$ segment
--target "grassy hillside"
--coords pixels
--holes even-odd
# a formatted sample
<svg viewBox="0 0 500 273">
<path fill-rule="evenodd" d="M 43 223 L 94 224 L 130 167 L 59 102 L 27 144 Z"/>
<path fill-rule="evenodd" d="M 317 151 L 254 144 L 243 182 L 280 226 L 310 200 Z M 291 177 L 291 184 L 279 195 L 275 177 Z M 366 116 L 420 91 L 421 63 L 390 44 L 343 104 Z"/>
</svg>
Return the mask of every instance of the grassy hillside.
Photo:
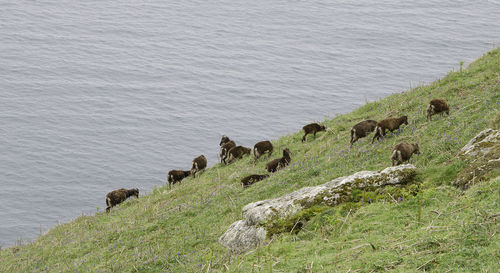
<svg viewBox="0 0 500 273">
<path fill-rule="evenodd" d="M 284 136 L 273 142 L 276 151 L 273 157 L 280 156 L 282 148 L 287 147 L 292 151 L 292 166 L 247 189 L 242 189 L 238 178 L 253 173 L 264 173 L 265 158 L 252 167 L 252 159 L 247 157 L 229 166 L 216 165 L 195 179 L 189 178 L 170 190 L 167 186 L 155 188 L 152 194 L 127 201 L 108 214 L 100 212 L 93 216 L 82 216 L 71 222 L 57 226 L 34 242 L 0 251 L 0 272 L 205 272 L 216 271 L 239 272 L 362 272 L 393 270 L 397 272 L 427 271 L 494 272 L 500 262 L 499 217 L 490 217 L 500 212 L 498 171 L 492 172 L 480 183 L 463 192 L 449 184 L 467 164 L 456 157 L 460 148 L 479 132 L 488 127 L 499 128 L 500 118 L 500 48 L 491 51 L 462 71 L 451 72 L 446 77 L 427 86 L 423 86 L 367 104 L 352 112 L 324 122 L 329 130 L 318 134 L 314 141 L 310 135 L 306 143 L 301 143 L 302 132 Z M 250 202 L 276 197 L 306 186 L 321 184 L 340 176 L 348 175 L 361 170 L 378 170 L 390 166 L 390 147 L 404 141 L 420 144 L 421 154 L 412 160 L 419 170 L 415 184 L 393 191 L 394 195 L 374 196 L 361 192 L 359 201 L 336 208 L 321 209 L 299 232 L 284 232 L 269 239 L 272 243 L 239 256 L 232 256 L 216 241 L 230 224 L 241 219 L 241 208 Z M 408 114 L 409 122 L 400 132 L 372 145 L 369 138 L 362 139 L 349 150 L 349 131 L 351 126 L 364 119 L 380 119 Z M 426 122 L 425 110 L 431 98 L 445 98 L 451 106 L 451 117 L 434 116 L 433 122 Z"/>
</svg>

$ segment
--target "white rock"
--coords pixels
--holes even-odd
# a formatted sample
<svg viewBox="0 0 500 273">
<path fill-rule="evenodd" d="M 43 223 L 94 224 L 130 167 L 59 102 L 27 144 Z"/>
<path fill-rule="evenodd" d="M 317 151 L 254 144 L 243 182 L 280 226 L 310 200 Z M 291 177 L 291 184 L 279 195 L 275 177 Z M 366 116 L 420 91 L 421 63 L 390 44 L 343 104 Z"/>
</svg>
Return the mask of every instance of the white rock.
<svg viewBox="0 0 500 273">
<path fill-rule="evenodd" d="M 482 131 L 467 143 L 461 150 L 460 154 L 461 156 L 470 157 L 483 156 L 491 150 L 492 146 L 486 146 L 480 144 L 487 143 L 495 143 L 497 146 L 500 141 L 500 130 L 494 130 L 489 128 Z"/>
<path fill-rule="evenodd" d="M 232 252 L 235 253 L 241 253 L 256 247 L 260 244 L 264 244 L 266 237 L 266 232 L 264 228 L 253 225 L 246 225 L 245 221 L 239 220 L 241 221 L 234 222 L 223 235 L 219 238 L 219 242 L 222 244 Z"/>
<path fill-rule="evenodd" d="M 397 184 L 403 184 L 408 182 L 413 178 L 416 173 L 416 167 L 410 164 L 406 164 L 387 168 L 381 171 L 364 171 L 358 172 L 352 175 L 338 178 L 324 184 L 312 187 L 306 187 L 277 198 L 254 202 L 247 205 L 242 209 L 243 213 L 243 219 L 232 224 L 224 234 L 219 238 L 219 242 L 225 246 L 233 253 L 240 253 L 265 243 L 266 235 L 266 230 L 259 225 L 274 217 L 278 217 L 282 218 L 293 215 L 309 207 L 317 204 L 334 205 L 342 203 L 342 199 L 350 195 L 353 189 L 365 189 Z"/>
<path fill-rule="evenodd" d="M 477 181 L 480 181 L 481 177 L 493 170 L 500 168 L 500 155 L 498 150 L 500 143 L 500 130 L 486 129 L 481 132 L 468 142 L 461 150 L 459 156 L 469 164 L 460 172 L 456 179 L 452 184 L 464 190 Z"/>
</svg>

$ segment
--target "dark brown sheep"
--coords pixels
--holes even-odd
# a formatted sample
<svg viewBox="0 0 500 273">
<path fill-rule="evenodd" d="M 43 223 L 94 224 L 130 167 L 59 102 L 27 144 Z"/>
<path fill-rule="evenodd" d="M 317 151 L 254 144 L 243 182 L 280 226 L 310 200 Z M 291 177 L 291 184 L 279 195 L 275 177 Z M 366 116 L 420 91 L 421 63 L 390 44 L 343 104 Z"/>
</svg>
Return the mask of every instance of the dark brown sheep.
<svg viewBox="0 0 500 273">
<path fill-rule="evenodd" d="M 302 128 L 305 133 L 305 134 L 302 139 L 302 143 L 303 142 L 306 140 L 306 136 L 309 134 L 313 134 L 315 139 L 315 137 L 317 132 L 324 131 L 326 130 L 326 127 L 324 125 L 320 125 L 316 123 L 312 123 L 307 125 Z"/>
<path fill-rule="evenodd" d="M 375 134 L 372 140 L 373 144 L 374 140 L 378 138 L 386 135 L 386 130 L 388 130 L 393 133 L 396 130 L 403 124 L 408 125 L 408 123 L 407 116 L 401 116 L 403 117 L 395 118 L 391 118 L 385 119 L 377 123 L 375 130 Z"/>
<path fill-rule="evenodd" d="M 287 148 L 286 147 L 283 151 L 283 156 L 280 158 L 275 159 L 267 163 L 265 167 L 268 172 L 274 172 L 289 165 L 291 160 L 291 154 L 289 149 Z"/>
<path fill-rule="evenodd" d="M 235 142 L 231 140 L 223 144 L 220 149 L 220 153 L 221 163 L 222 163 L 226 164 L 226 160 L 228 155 L 229 150 L 234 147 L 236 146 Z"/>
<path fill-rule="evenodd" d="M 139 196 L 139 191 L 137 188 L 133 189 L 126 189 L 123 188 L 109 192 L 106 196 L 106 206 L 107 204 L 106 212 L 109 212 L 111 208 L 121 203 L 127 199 L 129 197 L 134 196 L 138 198 Z"/>
<path fill-rule="evenodd" d="M 248 176 L 247 176 L 241 179 L 242 186 L 245 188 L 257 182 L 269 177 L 269 175 L 263 175 L 253 174 Z"/>
<path fill-rule="evenodd" d="M 390 158 L 392 162 L 392 166 L 399 165 L 405 161 L 409 161 L 409 160 L 414 153 L 416 154 L 420 154 L 419 148 L 418 144 L 401 143 L 393 147 L 392 152 Z"/>
<path fill-rule="evenodd" d="M 351 130 L 351 138 L 350 143 L 351 147 L 358 139 L 365 137 L 369 134 L 374 131 L 375 127 L 376 127 L 377 121 L 373 120 L 366 120 L 361 122 L 360 122 L 353 126 Z"/>
<path fill-rule="evenodd" d="M 245 154 L 247 154 L 249 155 L 251 151 L 251 149 L 243 146 L 237 146 L 230 149 L 227 154 L 227 159 L 228 159 L 227 163 L 229 164 L 233 162 L 238 159 L 242 158 Z"/>
<path fill-rule="evenodd" d="M 220 142 L 219 146 L 221 146 L 226 143 L 230 141 L 232 141 L 225 135 L 223 135 Z"/>
<path fill-rule="evenodd" d="M 432 99 L 427 110 L 427 120 L 432 120 L 432 115 L 439 114 L 440 112 L 441 116 L 445 113 L 449 116 L 449 107 L 445 100 L 441 99 Z"/>
<path fill-rule="evenodd" d="M 262 141 L 255 144 L 253 150 L 254 158 L 254 162 L 255 164 L 256 160 L 266 152 L 268 152 L 268 156 L 269 158 L 272 154 L 273 150 L 273 146 L 271 142 L 269 141 Z"/>
<path fill-rule="evenodd" d="M 190 175 L 190 171 L 176 170 L 171 170 L 170 172 L 169 170 L 168 176 L 169 188 L 171 188 L 171 184 L 172 185 L 178 182 L 181 182 L 184 178 L 189 176 Z"/>
<path fill-rule="evenodd" d="M 203 155 L 201 155 L 192 160 L 191 174 L 195 177 L 196 173 L 204 171 L 207 165 L 207 160 L 205 156 Z"/>
</svg>

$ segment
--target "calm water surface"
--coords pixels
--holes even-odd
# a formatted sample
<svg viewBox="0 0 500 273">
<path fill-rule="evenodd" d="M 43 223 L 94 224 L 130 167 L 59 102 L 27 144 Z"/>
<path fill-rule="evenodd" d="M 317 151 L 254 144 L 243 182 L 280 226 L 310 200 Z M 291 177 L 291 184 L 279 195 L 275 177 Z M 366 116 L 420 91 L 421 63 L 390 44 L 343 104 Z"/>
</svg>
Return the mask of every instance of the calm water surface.
<svg viewBox="0 0 500 273">
<path fill-rule="evenodd" d="M 27 240 L 36 238 L 40 232 L 84 213 L 92 213 L 105 207 L 105 193 L 120 187 L 139 187 L 142 193 L 164 184 L 167 171 L 173 168 L 187 169 L 195 155 L 206 154 L 211 164 L 215 163 L 220 135 L 225 133 L 247 147 L 262 139 L 272 139 L 299 129 L 306 123 L 349 111 L 369 100 L 373 100 L 407 89 L 411 83 L 428 82 L 444 75 L 463 61 L 467 63 L 500 44 L 500 1 L 420 1 L 413 3 L 398 1 L 251 1 L 229 0 L 203 1 L 126 0 L 122 1 L 72 0 L 0 1 L 0 246 L 12 245 L 20 238 Z"/>
</svg>

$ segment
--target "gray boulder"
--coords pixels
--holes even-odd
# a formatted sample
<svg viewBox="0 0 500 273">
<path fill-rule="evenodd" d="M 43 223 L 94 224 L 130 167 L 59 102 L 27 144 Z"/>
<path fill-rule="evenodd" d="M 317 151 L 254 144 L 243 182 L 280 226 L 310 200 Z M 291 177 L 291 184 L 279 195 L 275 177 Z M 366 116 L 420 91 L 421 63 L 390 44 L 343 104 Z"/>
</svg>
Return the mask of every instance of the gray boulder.
<svg viewBox="0 0 500 273">
<path fill-rule="evenodd" d="M 500 130 L 495 130 L 490 128 L 482 131 L 467 143 L 461 150 L 459 154 L 461 159 L 467 162 L 467 167 L 462 170 L 457 177 L 457 178 L 453 183 L 454 185 L 463 189 L 467 189 L 470 185 L 480 181 L 487 173 L 500 168 Z"/>
<path fill-rule="evenodd" d="M 326 205 L 333 206 L 348 201 L 353 189 L 357 189 L 372 190 L 376 188 L 388 185 L 404 184 L 411 181 L 416 173 L 416 168 L 410 164 L 406 164 L 387 168 L 381 171 L 362 171 L 351 175 L 338 178 L 324 184 L 312 187 L 306 187 L 277 198 L 254 202 L 247 205 L 242 209 L 243 213 L 243 219 L 232 224 L 224 234 L 219 238 L 219 242 L 226 247 L 233 253 L 241 253 L 256 247 L 265 243 L 267 232 L 261 225 L 265 222 L 276 217 L 282 218 L 291 216 L 303 210 L 315 205 Z"/>
<path fill-rule="evenodd" d="M 500 131 L 489 128 L 482 131 L 472 139 L 461 149 L 460 156 L 467 159 L 477 159 L 486 155 L 491 152 L 494 147 L 499 145 L 500 139 Z"/>
</svg>

